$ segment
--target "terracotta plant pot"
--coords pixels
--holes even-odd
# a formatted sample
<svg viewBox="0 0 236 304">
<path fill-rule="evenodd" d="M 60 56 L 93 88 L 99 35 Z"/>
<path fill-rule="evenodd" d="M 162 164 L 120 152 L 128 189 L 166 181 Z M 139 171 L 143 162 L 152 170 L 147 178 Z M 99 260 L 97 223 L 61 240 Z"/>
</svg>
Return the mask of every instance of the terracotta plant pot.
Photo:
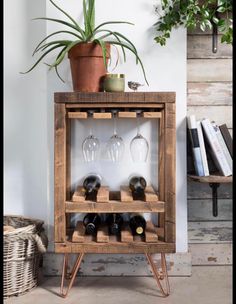
<svg viewBox="0 0 236 304">
<path fill-rule="evenodd" d="M 71 72 L 73 84 L 73 90 L 81 92 L 98 92 L 103 91 L 103 80 L 107 72 L 104 64 L 101 46 L 95 43 L 79 43 L 72 48 L 68 53 L 68 57 L 70 60 Z M 106 44 L 107 53 L 106 58 L 107 63 L 110 56 L 110 44 Z"/>
</svg>

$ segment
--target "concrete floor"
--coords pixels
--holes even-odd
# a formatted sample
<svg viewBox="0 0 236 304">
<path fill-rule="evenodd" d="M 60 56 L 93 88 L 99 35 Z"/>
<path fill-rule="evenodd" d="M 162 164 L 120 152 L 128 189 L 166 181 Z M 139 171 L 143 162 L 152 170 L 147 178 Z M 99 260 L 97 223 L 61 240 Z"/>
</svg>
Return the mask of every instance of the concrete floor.
<svg viewBox="0 0 236 304">
<path fill-rule="evenodd" d="M 131 304 L 163 304 L 161 303 L 170 304 L 232 304 L 232 266 L 196 266 L 192 268 L 192 277 L 169 277 L 171 292 L 169 298 L 162 298 L 152 277 L 87 277 L 77 278 L 74 286 L 65 300 L 58 296 L 60 281 L 60 277 L 43 278 L 43 282 L 38 287 L 24 295 L 8 299 L 3 302 L 6 304 L 57 304 L 63 303 L 68 304 L 76 303 L 83 304 L 122 304 L 126 303 Z"/>
</svg>

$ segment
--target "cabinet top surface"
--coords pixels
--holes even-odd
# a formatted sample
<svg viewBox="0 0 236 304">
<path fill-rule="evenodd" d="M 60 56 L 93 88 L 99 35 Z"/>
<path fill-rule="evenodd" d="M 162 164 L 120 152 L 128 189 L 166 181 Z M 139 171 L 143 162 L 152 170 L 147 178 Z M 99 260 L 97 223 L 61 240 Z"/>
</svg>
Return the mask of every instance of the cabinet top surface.
<svg viewBox="0 0 236 304">
<path fill-rule="evenodd" d="M 68 104 L 79 103 L 131 103 L 129 104 L 136 103 L 175 103 L 176 93 L 174 92 L 127 92 L 117 93 L 99 92 L 95 93 L 73 92 L 54 92 L 54 99 L 55 103 L 64 103 Z"/>
</svg>

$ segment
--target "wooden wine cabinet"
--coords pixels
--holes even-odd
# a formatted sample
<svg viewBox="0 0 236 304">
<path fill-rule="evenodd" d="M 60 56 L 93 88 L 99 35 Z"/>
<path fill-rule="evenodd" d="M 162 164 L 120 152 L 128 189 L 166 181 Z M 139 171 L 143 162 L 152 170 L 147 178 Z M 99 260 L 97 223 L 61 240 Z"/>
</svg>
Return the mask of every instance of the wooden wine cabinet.
<svg viewBox="0 0 236 304">
<path fill-rule="evenodd" d="M 164 267 L 165 269 L 165 260 L 162 254 L 169 253 L 174 253 L 176 249 L 176 237 L 175 233 L 176 225 L 175 196 L 176 172 L 175 161 L 176 131 L 175 108 L 175 92 L 138 92 L 116 93 L 90 93 L 71 92 L 67 93 L 55 93 L 55 132 L 54 155 L 54 195 L 55 205 L 54 228 L 55 252 L 65 254 L 63 270 L 63 282 L 68 262 L 68 253 L 78 253 L 78 259 L 73 269 L 72 278 L 74 278 L 84 253 L 145 253 L 157 280 L 164 278 L 157 274 L 150 256 L 151 253 L 161 253 Z M 158 144 L 157 159 L 158 168 L 153 166 L 152 170 L 158 170 L 158 194 L 154 191 L 151 185 L 147 188 L 144 201 L 133 200 L 128 188 L 124 185 L 116 192 L 109 191 L 109 187 L 102 187 L 96 202 L 86 201 L 80 187 L 73 193 L 71 187 L 71 164 L 70 135 L 72 119 L 87 119 L 87 109 L 97 109 L 93 115 L 93 119 L 112 119 L 111 108 L 119 108 L 118 118 L 136 119 L 135 109 L 143 109 L 142 116 L 146 119 L 158 119 L 158 136 L 156 140 Z M 101 213 L 154 212 L 159 214 L 158 227 L 154 227 L 151 222 L 147 224 L 150 229 L 144 238 L 134 238 L 126 234 L 127 238 L 117 238 L 107 235 L 103 228 L 98 238 L 87 237 L 78 238 L 78 243 L 73 235 L 81 236 L 81 223 L 72 231 L 70 227 L 70 213 L 89 213 L 93 212 Z M 66 294 L 61 290 L 61 295 L 66 296 Z M 73 279 L 70 288 L 73 283 Z"/>
</svg>

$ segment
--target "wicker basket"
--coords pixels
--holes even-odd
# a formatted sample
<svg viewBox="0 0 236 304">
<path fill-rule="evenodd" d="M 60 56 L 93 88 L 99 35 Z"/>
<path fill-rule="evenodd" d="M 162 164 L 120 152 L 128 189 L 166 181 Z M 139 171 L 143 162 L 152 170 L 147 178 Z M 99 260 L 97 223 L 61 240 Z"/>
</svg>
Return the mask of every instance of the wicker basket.
<svg viewBox="0 0 236 304">
<path fill-rule="evenodd" d="M 19 216 L 4 216 L 4 226 L 11 226 L 15 228 L 14 230 L 4 231 L 4 251 L 3 276 L 4 298 L 15 296 L 25 293 L 38 285 L 38 271 L 41 254 L 46 251 L 47 238 L 43 231 L 43 221 Z"/>
</svg>

